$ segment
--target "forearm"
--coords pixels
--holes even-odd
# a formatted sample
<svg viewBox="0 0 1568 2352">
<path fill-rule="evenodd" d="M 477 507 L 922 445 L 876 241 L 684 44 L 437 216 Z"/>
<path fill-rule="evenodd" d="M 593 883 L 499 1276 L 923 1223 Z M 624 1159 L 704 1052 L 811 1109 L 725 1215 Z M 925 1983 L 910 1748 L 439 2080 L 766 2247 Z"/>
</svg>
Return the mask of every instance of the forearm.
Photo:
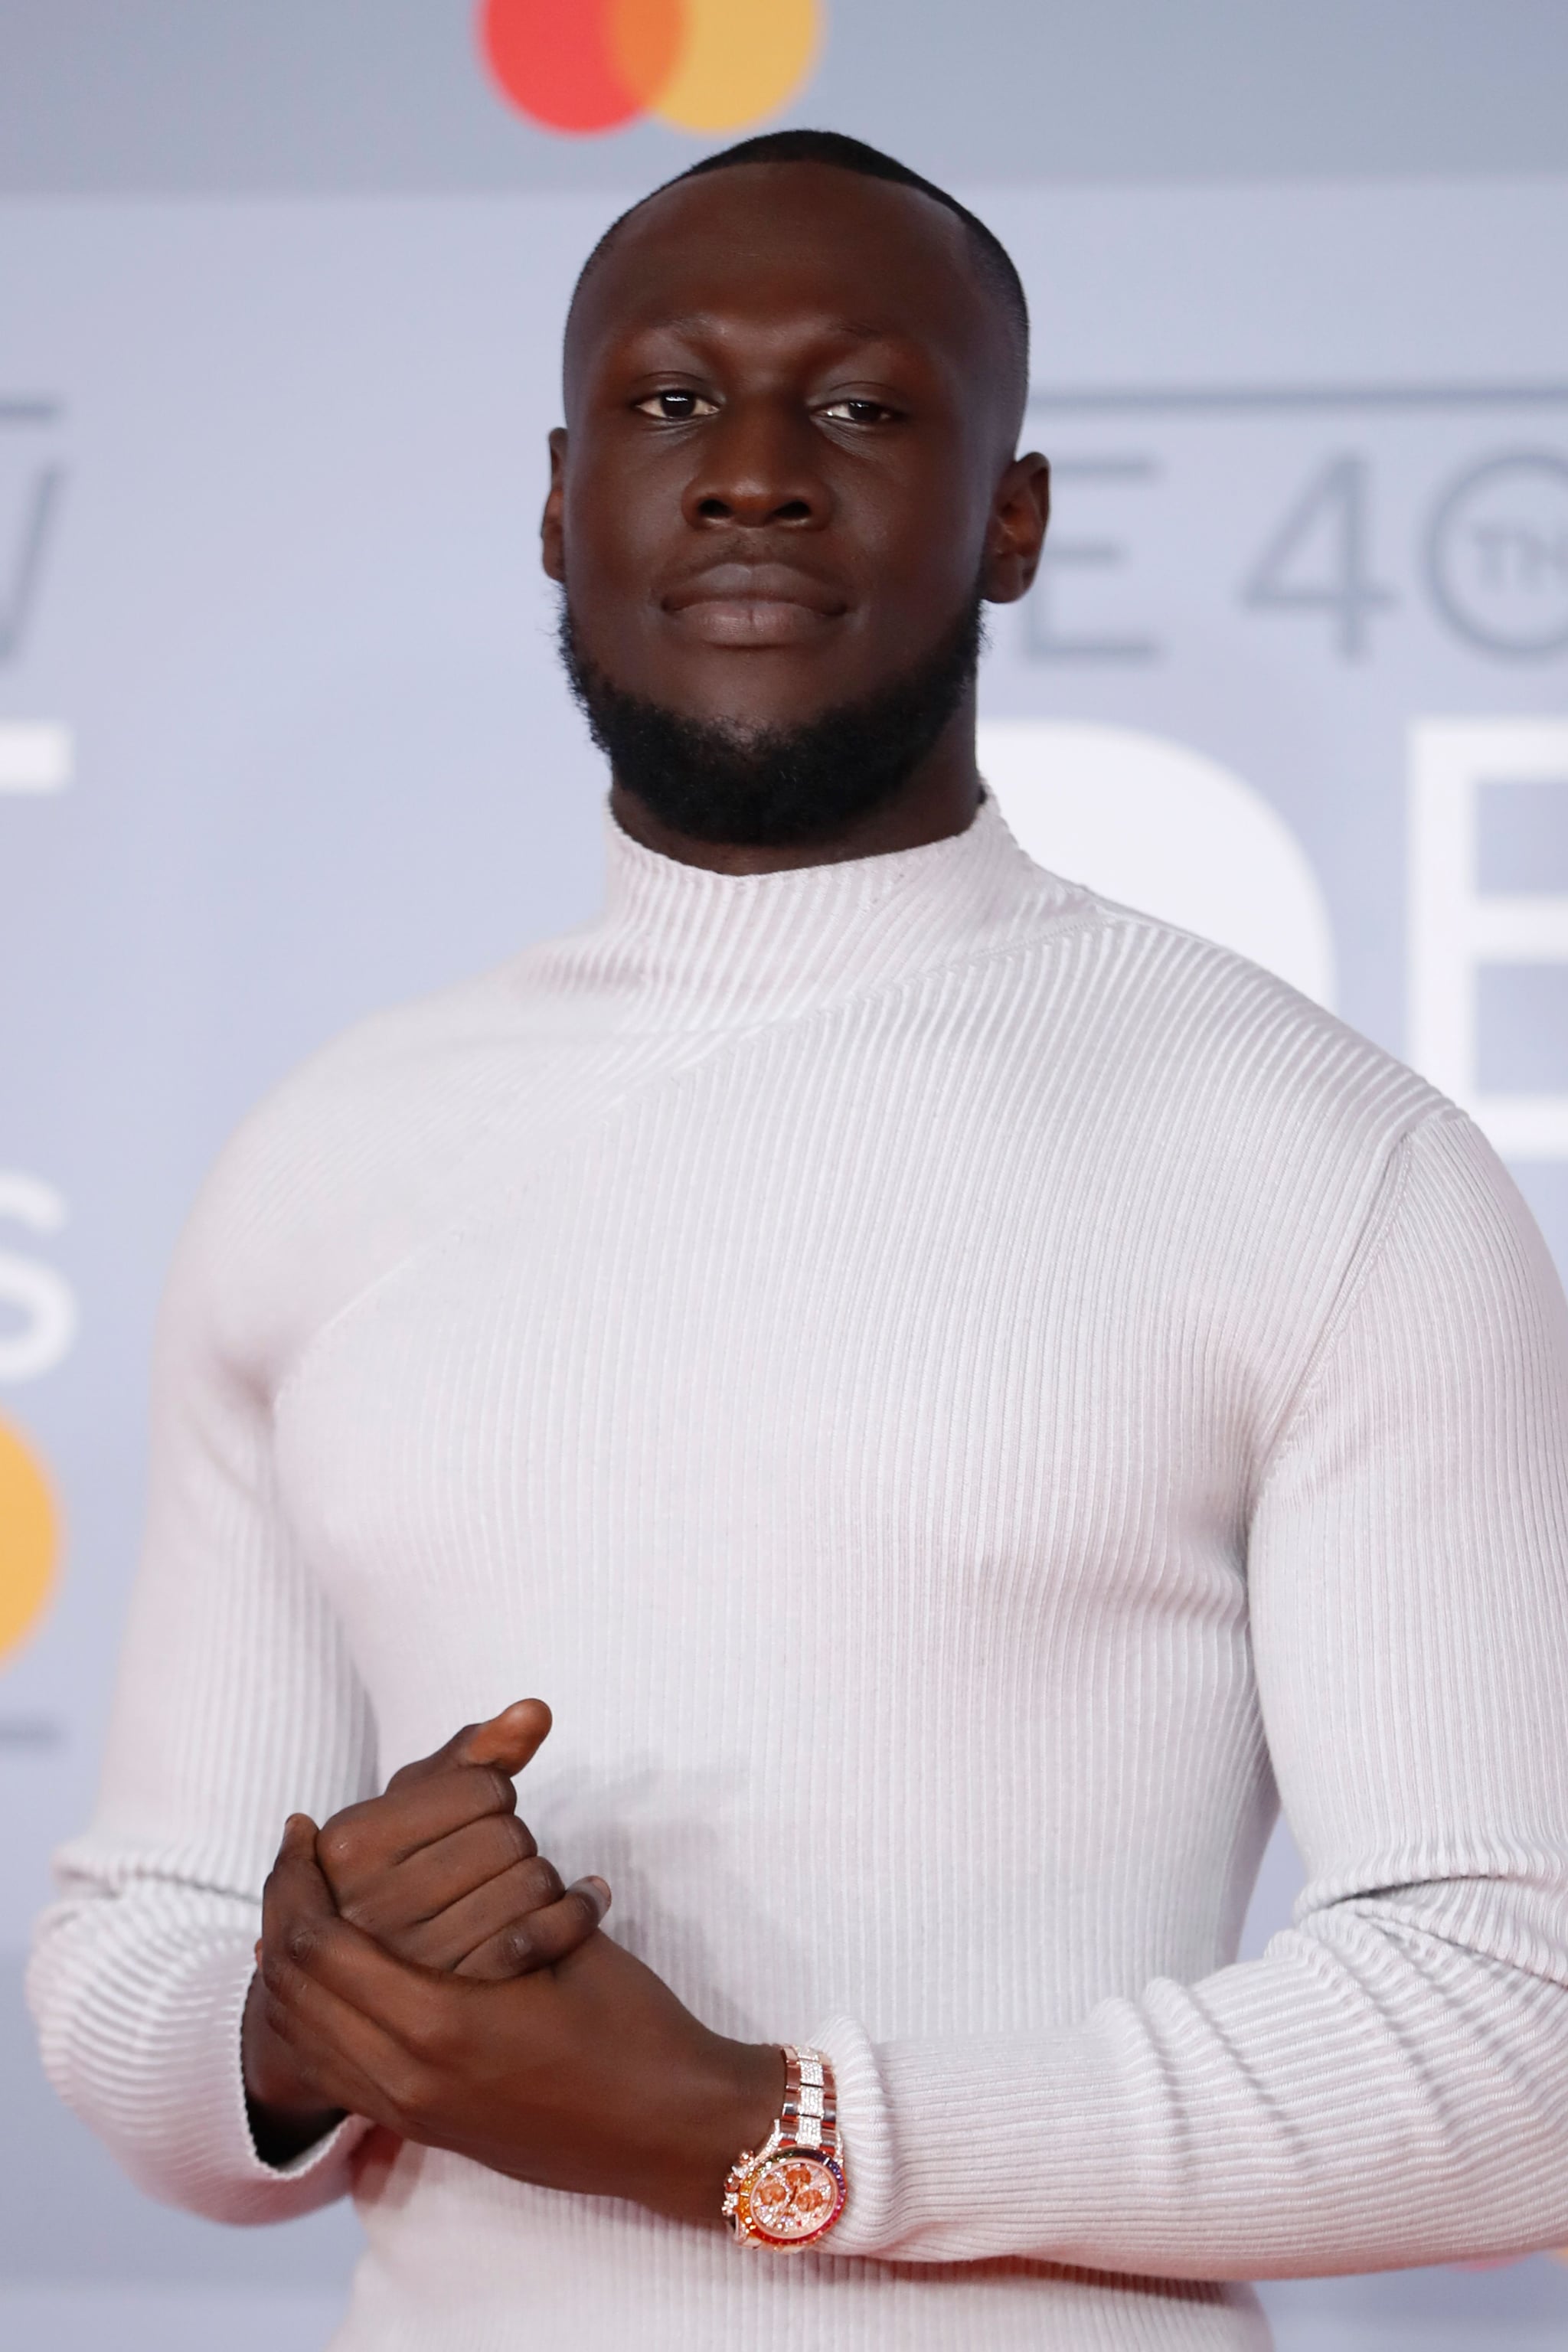
<svg viewBox="0 0 1568 2352">
<path fill-rule="evenodd" d="M 1306 2275 L 1507 2254 L 1568 2240 L 1568 1988 L 1366 1904 L 1316 1929 L 1278 1937 L 1265 1960 L 1225 1970 L 1194 1987 L 1157 1982 L 1138 2000 L 1106 2001 L 1079 2026 L 1026 2042 L 868 2044 L 852 2025 L 834 2024 L 818 2035 L 835 2060 L 853 2195 L 836 2243 L 841 2252 L 935 2261 L 1023 2255 L 1109 2270 L 1212 2279 Z"/>
</svg>

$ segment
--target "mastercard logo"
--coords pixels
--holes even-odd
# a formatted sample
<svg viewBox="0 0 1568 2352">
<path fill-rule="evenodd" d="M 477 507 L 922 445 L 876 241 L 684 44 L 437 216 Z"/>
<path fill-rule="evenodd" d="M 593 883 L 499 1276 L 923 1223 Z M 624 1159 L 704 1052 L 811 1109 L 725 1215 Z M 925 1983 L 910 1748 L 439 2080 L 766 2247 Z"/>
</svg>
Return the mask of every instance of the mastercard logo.
<svg viewBox="0 0 1568 2352">
<path fill-rule="evenodd" d="M 15 1427 L 0 1418 L 0 1660 L 17 1646 L 35 1627 L 52 1592 L 60 1549 L 60 1519 L 50 1484 L 36 1454 Z"/>
<path fill-rule="evenodd" d="M 775 111 L 801 87 L 816 63 L 823 35 L 821 0 L 482 0 L 479 14 L 479 44 L 489 73 L 508 100 L 537 123 L 560 133 L 596 135 L 647 117 L 701 136 L 731 133 Z"/>
</svg>

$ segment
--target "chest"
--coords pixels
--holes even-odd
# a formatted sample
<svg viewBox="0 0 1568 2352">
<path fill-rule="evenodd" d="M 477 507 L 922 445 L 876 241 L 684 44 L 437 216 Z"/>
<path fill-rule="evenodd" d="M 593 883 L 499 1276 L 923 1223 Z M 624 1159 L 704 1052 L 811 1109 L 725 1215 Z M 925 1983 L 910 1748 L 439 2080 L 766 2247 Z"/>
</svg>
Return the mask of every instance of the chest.
<svg viewBox="0 0 1568 2352">
<path fill-rule="evenodd" d="M 1026 1656 L 1069 1637 L 1077 1612 L 1233 1616 L 1242 1607 L 1241 1519 L 1251 1443 L 1247 1369 L 1223 1280 L 1182 1241 L 1179 1203 L 1143 1159 L 1074 1128 L 1070 1104 L 1011 1089 L 932 1089 L 915 1063 L 898 1087 L 851 1071 L 721 1069 L 668 1089 L 555 1149 L 499 1159 L 461 1207 L 311 1337 L 277 1403 L 279 1472 L 296 1531 L 371 1675 L 390 1651 L 526 1637 L 548 1659 L 570 1653 L 586 1620 L 635 1654 L 679 1650 L 681 1627 L 722 1628 L 727 1656 L 837 1660 L 900 1641 L 961 1651 L 1007 1642 Z"/>
</svg>

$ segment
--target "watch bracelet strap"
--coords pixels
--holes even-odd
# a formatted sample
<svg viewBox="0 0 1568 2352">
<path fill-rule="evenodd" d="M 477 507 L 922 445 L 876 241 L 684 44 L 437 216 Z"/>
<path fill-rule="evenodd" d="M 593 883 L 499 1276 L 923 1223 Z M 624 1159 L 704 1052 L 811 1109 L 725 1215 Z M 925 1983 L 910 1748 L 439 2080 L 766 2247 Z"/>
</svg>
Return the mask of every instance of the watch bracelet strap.
<svg viewBox="0 0 1568 2352">
<path fill-rule="evenodd" d="M 832 2066 L 818 2050 L 784 2044 L 785 2086 L 777 2130 L 780 2142 L 837 2157 L 838 2146 L 836 2084 Z"/>
</svg>

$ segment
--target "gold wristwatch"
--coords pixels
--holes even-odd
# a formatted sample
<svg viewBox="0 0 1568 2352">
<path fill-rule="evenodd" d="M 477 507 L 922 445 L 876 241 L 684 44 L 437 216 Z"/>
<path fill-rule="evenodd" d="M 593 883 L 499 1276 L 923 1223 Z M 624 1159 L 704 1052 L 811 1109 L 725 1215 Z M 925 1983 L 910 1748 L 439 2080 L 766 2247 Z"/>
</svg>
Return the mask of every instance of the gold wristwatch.
<svg viewBox="0 0 1568 2352">
<path fill-rule="evenodd" d="M 760 2152 L 744 2152 L 730 2169 L 721 2210 L 741 2244 L 789 2252 L 820 2242 L 840 2216 L 846 2197 L 846 2179 L 838 2136 L 833 2067 L 819 2051 L 785 2046 L 785 2095 L 781 2114 Z"/>
</svg>

